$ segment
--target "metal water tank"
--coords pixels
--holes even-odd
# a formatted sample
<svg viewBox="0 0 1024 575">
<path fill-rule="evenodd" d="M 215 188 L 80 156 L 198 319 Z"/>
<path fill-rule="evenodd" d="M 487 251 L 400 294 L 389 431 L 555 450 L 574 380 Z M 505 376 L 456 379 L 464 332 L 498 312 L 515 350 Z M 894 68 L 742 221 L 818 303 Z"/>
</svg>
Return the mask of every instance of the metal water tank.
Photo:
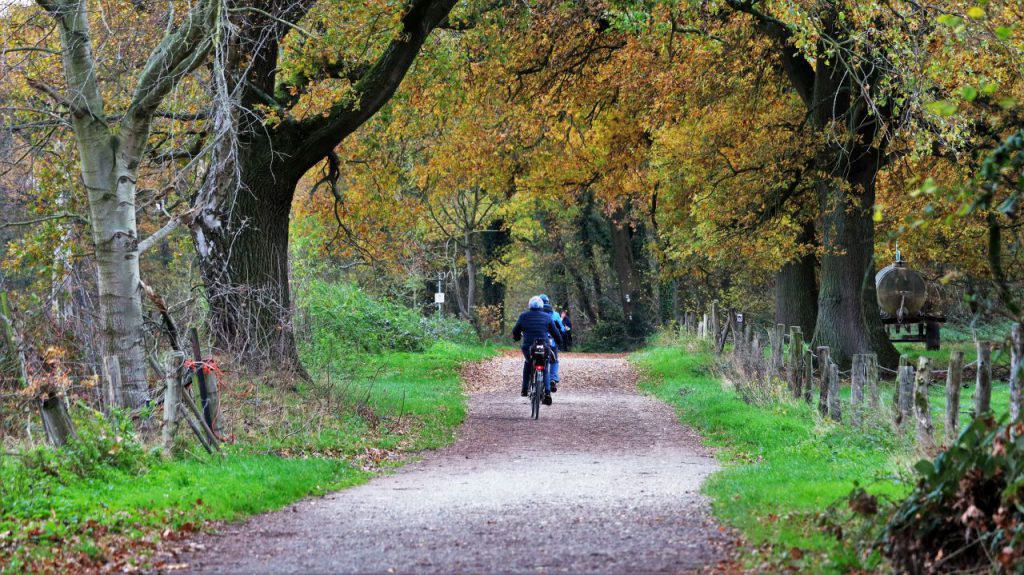
<svg viewBox="0 0 1024 575">
<path fill-rule="evenodd" d="M 900 322 L 918 317 L 927 299 L 927 287 L 923 278 L 916 272 L 907 266 L 897 253 L 897 260 L 877 273 L 875 279 L 878 304 L 883 315 L 896 319 Z"/>
</svg>

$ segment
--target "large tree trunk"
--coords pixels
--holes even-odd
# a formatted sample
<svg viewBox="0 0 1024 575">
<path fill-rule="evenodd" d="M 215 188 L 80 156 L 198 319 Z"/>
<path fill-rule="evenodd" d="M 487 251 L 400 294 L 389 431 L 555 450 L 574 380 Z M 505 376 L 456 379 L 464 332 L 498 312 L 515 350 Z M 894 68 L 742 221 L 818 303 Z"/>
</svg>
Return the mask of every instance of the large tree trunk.
<svg viewBox="0 0 1024 575">
<path fill-rule="evenodd" d="M 624 318 L 629 325 L 636 321 L 637 304 L 639 293 L 637 280 L 635 276 L 635 264 L 632 252 L 632 240 L 628 221 L 625 221 L 625 215 L 624 210 L 618 210 L 611 222 L 612 256 L 612 263 L 618 280 L 620 295 L 620 302 Z"/>
<path fill-rule="evenodd" d="M 208 201 L 212 198 L 228 198 L 226 202 L 200 202 L 201 209 L 192 227 L 201 272 L 206 286 L 210 309 L 210 323 L 215 348 L 234 355 L 248 366 L 258 369 L 277 367 L 302 373 L 294 336 L 293 313 L 289 284 L 288 249 L 291 202 L 299 176 L 279 161 L 275 162 L 265 139 L 237 150 L 240 181 L 228 178 L 213 184 L 219 188 L 201 196 Z"/>
<path fill-rule="evenodd" d="M 816 275 L 817 267 L 817 260 L 814 253 L 808 253 L 784 265 L 776 275 L 775 322 L 790 326 L 800 326 L 805 334 L 813 334 L 816 324 L 818 301 L 818 287 Z M 804 228 L 797 242 L 804 244 L 814 242 L 814 227 L 809 222 Z"/>
<path fill-rule="evenodd" d="M 326 112 L 301 119 L 290 117 L 291 107 L 297 104 L 303 91 L 317 82 L 351 72 L 344 56 L 318 65 L 311 76 L 278 78 L 281 40 L 293 30 L 316 0 L 258 2 L 252 11 L 240 6 L 232 34 L 221 35 L 224 60 L 215 60 L 215 79 L 225 78 L 217 90 L 238 100 L 218 107 L 214 124 L 217 134 L 228 133 L 238 138 L 237 151 L 226 145 L 219 150 L 196 201 L 192 227 L 210 303 L 217 345 L 259 365 L 290 367 L 303 374 L 293 335 L 287 264 L 289 212 L 296 185 L 305 172 L 333 154 L 334 147 L 377 112 L 393 96 L 430 32 L 447 17 L 456 0 L 409 0 L 404 11 L 399 30 L 373 63 L 354 77 L 352 90 L 331 104 Z M 271 99 L 279 112 L 286 119 L 273 126 L 263 124 L 260 113 Z"/>
<path fill-rule="evenodd" d="M 494 262 L 500 257 L 502 249 L 510 243 L 509 232 L 505 229 L 504 220 L 496 218 L 488 228 L 488 233 L 483 234 L 482 241 L 483 245 L 482 254 L 485 262 Z M 506 288 L 505 284 L 494 279 L 490 274 L 485 272 L 482 279 L 481 298 L 484 306 L 499 306 L 500 318 L 499 328 L 501 333 L 505 333 L 506 313 L 505 306 Z"/>
<path fill-rule="evenodd" d="M 821 282 L 818 300 L 818 310 L 814 341 L 815 346 L 830 346 L 833 359 L 842 366 L 849 366 L 855 353 L 877 353 L 880 364 L 891 368 L 897 366 L 899 355 L 882 329 L 874 282 L 874 222 L 872 216 L 875 194 L 875 179 L 878 169 L 877 156 L 866 152 L 848 165 L 847 181 L 854 189 L 845 191 L 834 181 L 827 179 L 818 184 L 820 210 L 822 214 L 822 236 L 824 252 L 821 261 Z"/>
</svg>

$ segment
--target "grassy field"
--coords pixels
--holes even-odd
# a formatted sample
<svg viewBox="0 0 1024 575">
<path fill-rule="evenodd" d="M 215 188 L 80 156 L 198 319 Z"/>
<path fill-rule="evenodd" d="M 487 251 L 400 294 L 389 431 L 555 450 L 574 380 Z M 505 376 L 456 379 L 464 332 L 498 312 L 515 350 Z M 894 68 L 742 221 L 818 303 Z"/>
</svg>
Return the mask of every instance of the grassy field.
<svg viewBox="0 0 1024 575">
<path fill-rule="evenodd" d="M 460 365 L 494 354 L 493 348 L 438 342 L 423 352 L 393 352 L 353 356 L 316 375 L 315 382 L 288 389 L 270 382 L 252 382 L 227 390 L 224 403 L 233 406 L 226 413 L 239 437 L 233 445 L 226 445 L 223 458 L 197 454 L 185 432 L 179 434 L 182 458 L 167 461 L 111 431 L 107 422 L 80 406 L 73 409 L 82 440 L 60 452 L 44 449 L 4 454 L 0 463 L 0 572 L 57 570 L 110 562 L 122 566 L 145 559 L 146 544 L 140 556 L 119 558 L 137 543 L 155 542 L 163 528 L 192 530 L 207 520 L 229 520 L 277 508 L 301 498 L 361 483 L 373 475 L 367 469 L 396 464 L 403 453 L 446 445 L 465 416 L 465 400 L 458 374 Z"/>
<path fill-rule="evenodd" d="M 632 356 L 644 373 L 640 388 L 676 407 L 682 421 L 699 430 L 725 466 L 706 483 L 705 491 L 712 499 L 715 513 L 724 523 L 738 528 L 759 551 L 748 556 L 751 561 L 765 561 L 809 572 L 845 572 L 863 565 L 857 551 L 843 545 L 820 528 L 821 513 L 831 504 L 842 503 L 857 484 L 882 497 L 897 497 L 908 489 L 900 480 L 919 458 L 908 435 L 894 433 L 885 414 L 876 415 L 860 429 L 820 419 L 812 405 L 786 400 L 764 405 L 745 404 L 711 369 L 714 358 L 694 344 L 657 347 Z M 944 395 L 938 385 L 931 394 L 934 421 L 940 435 Z M 997 412 L 1007 409 L 1006 384 L 1001 381 L 994 390 L 993 405 Z M 883 387 L 883 405 L 891 404 L 891 384 Z M 969 406 L 972 389 L 964 391 L 963 405 Z"/>
</svg>

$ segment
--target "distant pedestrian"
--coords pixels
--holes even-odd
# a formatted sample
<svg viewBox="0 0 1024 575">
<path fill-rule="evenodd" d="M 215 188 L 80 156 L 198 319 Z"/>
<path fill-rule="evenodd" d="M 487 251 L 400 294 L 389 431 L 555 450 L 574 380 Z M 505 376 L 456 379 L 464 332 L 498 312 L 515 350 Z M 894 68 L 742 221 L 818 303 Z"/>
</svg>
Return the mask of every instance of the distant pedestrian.
<svg viewBox="0 0 1024 575">
<path fill-rule="evenodd" d="M 570 316 L 567 310 L 561 312 L 562 323 L 564 328 L 563 341 L 565 351 L 570 351 L 572 344 L 572 324 Z"/>
</svg>

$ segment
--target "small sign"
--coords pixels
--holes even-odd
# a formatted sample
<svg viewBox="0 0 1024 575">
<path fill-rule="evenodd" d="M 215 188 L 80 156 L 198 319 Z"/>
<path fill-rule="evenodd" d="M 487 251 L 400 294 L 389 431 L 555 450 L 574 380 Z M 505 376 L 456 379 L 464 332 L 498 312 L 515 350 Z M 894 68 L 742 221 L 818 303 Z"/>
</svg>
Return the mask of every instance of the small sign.
<svg viewBox="0 0 1024 575">
<path fill-rule="evenodd" d="M 737 313 L 736 315 L 736 319 L 737 323 L 743 323 L 744 319 L 744 317 L 742 313 Z"/>
<path fill-rule="evenodd" d="M 434 294 L 434 303 L 437 304 L 441 304 L 445 303 L 445 293 L 443 292 L 438 292 Z"/>
</svg>

